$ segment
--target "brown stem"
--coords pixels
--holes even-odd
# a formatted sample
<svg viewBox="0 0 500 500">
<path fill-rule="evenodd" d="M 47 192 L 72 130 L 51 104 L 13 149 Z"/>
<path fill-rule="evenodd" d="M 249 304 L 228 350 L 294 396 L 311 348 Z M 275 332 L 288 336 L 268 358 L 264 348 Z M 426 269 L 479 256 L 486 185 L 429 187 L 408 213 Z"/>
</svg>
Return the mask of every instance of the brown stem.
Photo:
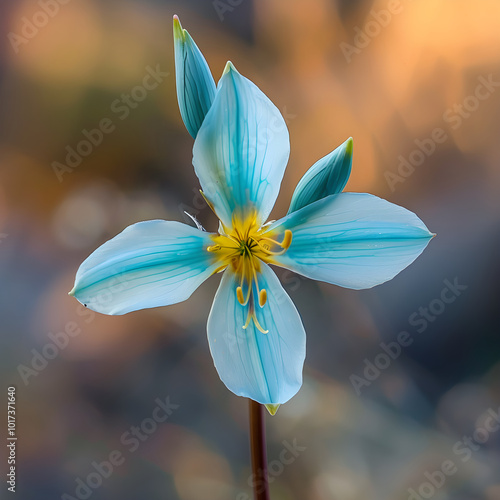
<svg viewBox="0 0 500 500">
<path fill-rule="evenodd" d="M 264 406 L 252 400 L 249 400 L 250 439 L 254 490 L 254 496 L 255 500 L 270 500 L 267 467 L 266 439 L 265 435 L 264 412 Z"/>
</svg>

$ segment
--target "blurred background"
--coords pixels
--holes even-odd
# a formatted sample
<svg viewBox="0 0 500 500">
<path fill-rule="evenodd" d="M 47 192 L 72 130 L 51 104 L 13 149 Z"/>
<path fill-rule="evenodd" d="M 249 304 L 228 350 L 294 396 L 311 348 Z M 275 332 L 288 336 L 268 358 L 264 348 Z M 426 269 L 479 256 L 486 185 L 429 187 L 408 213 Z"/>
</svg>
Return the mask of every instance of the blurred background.
<svg viewBox="0 0 500 500">
<path fill-rule="evenodd" d="M 0 270 L 2 414 L 0 434 L 5 444 L 7 386 L 17 387 L 17 493 L 22 500 L 93 499 L 250 500 L 252 493 L 248 440 L 247 401 L 232 395 L 218 379 L 206 342 L 206 321 L 219 276 L 207 281 L 186 303 L 114 317 L 91 313 L 68 296 L 78 266 L 94 249 L 132 223 L 152 218 L 186 221 L 185 209 L 213 231 L 216 221 L 197 195 L 199 186 L 191 164 L 193 142 L 181 120 L 176 100 L 171 22 L 176 13 L 204 53 L 217 81 L 228 59 L 274 101 L 288 122 L 292 153 L 273 218 L 284 215 L 297 181 L 314 162 L 352 136 L 354 140 L 354 165 L 346 191 L 369 192 L 416 212 L 437 236 L 415 263 L 387 284 L 362 292 L 314 282 L 278 270 L 284 285 L 300 311 L 309 337 L 304 387 L 267 422 L 272 499 L 281 500 L 500 499 L 500 341 L 499 337 L 500 157 L 500 3 L 496 0 L 287 0 L 38 0 L 1 0 L 0 15 Z M 156 88 L 144 90 L 143 77 L 154 72 Z M 157 425 L 158 404 L 168 407 L 166 421 Z M 6 447 L 0 459 L 2 478 L 8 469 Z M 94 139 L 91 149 L 81 145 L 87 135 Z M 4 482 L 1 497 L 10 495 Z"/>
</svg>

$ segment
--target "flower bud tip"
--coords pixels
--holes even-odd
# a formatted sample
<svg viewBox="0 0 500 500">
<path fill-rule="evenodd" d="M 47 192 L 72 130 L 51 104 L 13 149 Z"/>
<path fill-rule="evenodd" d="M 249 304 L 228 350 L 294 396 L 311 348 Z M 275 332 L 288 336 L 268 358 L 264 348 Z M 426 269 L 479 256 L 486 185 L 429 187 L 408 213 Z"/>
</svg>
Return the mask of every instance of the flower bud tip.
<svg viewBox="0 0 500 500">
<path fill-rule="evenodd" d="M 271 416 L 274 416 L 277 412 L 280 406 L 280 404 L 266 404 L 265 406 Z"/>
</svg>

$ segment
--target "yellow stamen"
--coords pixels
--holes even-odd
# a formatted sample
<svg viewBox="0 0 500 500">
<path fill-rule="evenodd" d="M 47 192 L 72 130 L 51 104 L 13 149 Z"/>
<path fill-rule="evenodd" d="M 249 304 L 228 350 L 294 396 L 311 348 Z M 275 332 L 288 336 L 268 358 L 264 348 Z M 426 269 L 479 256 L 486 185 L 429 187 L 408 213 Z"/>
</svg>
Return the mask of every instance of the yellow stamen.
<svg viewBox="0 0 500 500">
<path fill-rule="evenodd" d="M 284 238 L 281 244 L 281 245 L 285 250 L 289 248 L 292 242 L 292 233 L 291 231 L 287 229 L 285 232 Z"/>
<path fill-rule="evenodd" d="M 250 300 L 252 292 L 252 282 L 248 280 L 248 277 L 246 276 L 245 265 L 246 260 L 244 259 L 240 259 L 241 263 L 241 269 L 239 269 L 239 271 L 241 275 L 240 284 L 240 288 L 242 289 L 241 296 L 243 299 L 243 287 L 245 283 L 245 280 L 247 280 L 248 289 L 247 290 L 246 299 L 245 297 L 243 301 L 239 301 L 241 305 L 246 306 Z"/>
<path fill-rule="evenodd" d="M 288 230 L 278 232 L 259 225 L 256 212 L 244 219 L 234 214 L 229 228 L 221 223 L 219 227 L 219 235 L 211 237 L 214 243 L 206 248 L 220 264 L 216 272 L 230 266 L 230 271 L 234 273 L 237 285 L 235 290 L 237 299 L 241 306 L 247 308 L 247 318 L 242 328 L 246 329 L 252 321 L 257 329 L 264 334 L 268 332 L 258 321 L 256 313 L 257 302 L 261 309 L 268 303 L 267 289 L 260 289 L 259 282 L 261 270 L 261 263 L 272 264 L 278 263 L 274 258 L 285 253 L 292 243 L 292 232 Z"/>
<path fill-rule="evenodd" d="M 227 268 L 227 264 L 224 264 L 220 266 L 213 271 L 212 275 L 216 274 L 223 270 Z"/>
<path fill-rule="evenodd" d="M 261 308 L 266 304 L 267 300 L 267 293 L 266 289 L 262 289 L 260 292 L 259 297 L 259 304 Z"/>
<path fill-rule="evenodd" d="M 243 326 L 242 328 L 246 330 L 249 325 L 251 321 L 253 316 L 251 316 L 253 315 L 249 312 L 247 316 L 246 322 Z"/>
<path fill-rule="evenodd" d="M 245 304 L 245 299 L 243 295 L 242 287 L 240 285 L 237 289 L 236 294 L 237 292 L 237 298 L 240 304 L 243 305 Z"/>
<path fill-rule="evenodd" d="M 203 191 L 200 189 L 199 191 L 202 196 L 207 204 L 216 216 L 217 215 L 215 209 L 213 205 L 208 199 L 205 195 Z"/>
<path fill-rule="evenodd" d="M 256 327 L 261 333 L 266 334 L 270 331 L 264 329 L 260 324 L 256 316 L 255 312 L 253 312 L 252 315 L 252 319 Z"/>
<path fill-rule="evenodd" d="M 260 324 L 256 316 L 253 306 L 250 306 L 245 325 L 244 324 L 243 329 L 246 329 L 249 325 L 251 321 L 253 321 L 257 329 L 262 333 L 267 334 L 269 330 L 265 330 Z"/>
<path fill-rule="evenodd" d="M 285 253 L 287 249 L 283 249 L 280 251 L 273 251 L 269 250 L 269 246 L 267 245 L 263 245 L 259 242 L 256 243 L 260 250 L 267 256 L 277 256 L 282 255 Z M 275 241 L 268 238 L 262 238 L 262 240 L 266 240 L 271 241 L 275 244 L 281 246 L 280 244 Z"/>
</svg>

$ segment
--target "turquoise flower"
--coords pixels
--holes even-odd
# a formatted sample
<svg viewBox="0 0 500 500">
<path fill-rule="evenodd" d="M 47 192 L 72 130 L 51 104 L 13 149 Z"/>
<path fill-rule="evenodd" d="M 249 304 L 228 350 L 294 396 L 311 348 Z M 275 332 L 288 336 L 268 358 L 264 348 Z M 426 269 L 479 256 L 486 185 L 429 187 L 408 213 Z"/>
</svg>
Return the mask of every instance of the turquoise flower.
<svg viewBox="0 0 500 500">
<path fill-rule="evenodd" d="M 312 166 L 295 189 L 288 214 L 276 222 L 266 222 L 277 197 L 289 155 L 289 136 L 283 117 L 271 101 L 229 62 L 216 87 L 205 59 L 190 36 L 174 17 L 175 57 L 178 99 L 182 117 L 187 128 L 194 138 L 193 163 L 205 199 L 220 221 L 218 234 L 178 222 L 155 220 L 134 224 L 96 250 L 80 265 L 72 294 L 83 304 L 100 313 L 118 315 L 141 309 L 168 305 L 184 301 L 211 275 L 224 272 L 207 322 L 208 342 L 219 377 L 232 392 L 266 405 L 271 413 L 297 393 L 301 385 L 306 342 L 306 335 L 298 312 L 270 266 L 284 267 L 309 278 L 353 289 L 369 288 L 391 279 L 419 256 L 433 236 L 419 218 L 410 211 L 368 194 L 342 192 L 350 175 L 352 160 L 352 138 Z"/>
</svg>

